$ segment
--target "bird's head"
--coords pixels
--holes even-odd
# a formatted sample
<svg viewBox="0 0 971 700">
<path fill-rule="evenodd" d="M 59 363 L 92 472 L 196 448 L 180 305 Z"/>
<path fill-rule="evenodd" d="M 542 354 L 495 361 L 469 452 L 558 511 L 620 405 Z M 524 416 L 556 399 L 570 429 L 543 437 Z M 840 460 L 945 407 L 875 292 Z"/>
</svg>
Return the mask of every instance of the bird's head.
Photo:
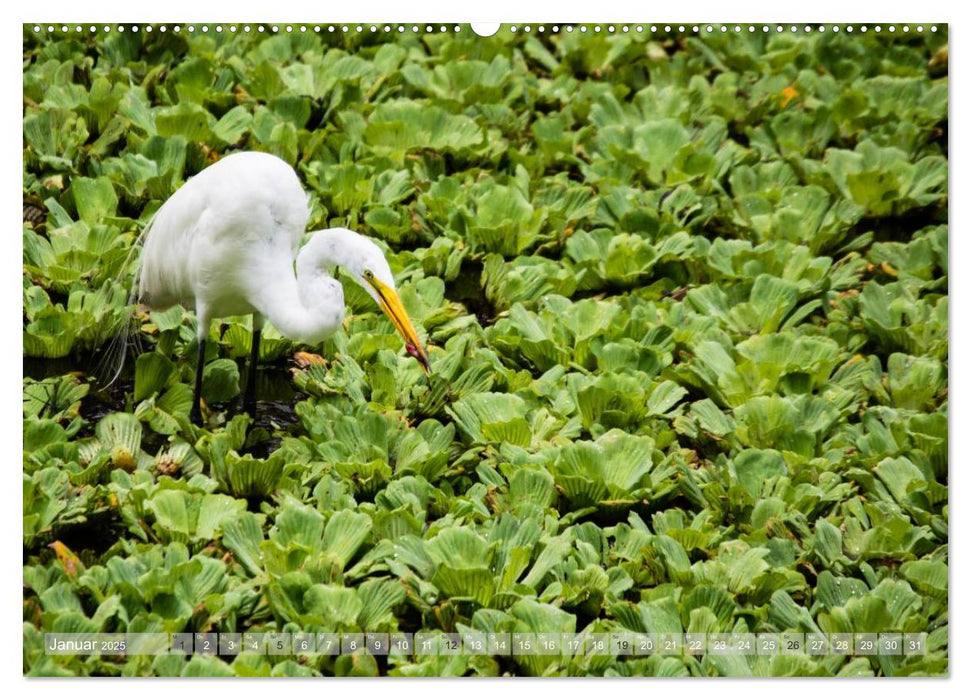
<svg viewBox="0 0 971 700">
<path fill-rule="evenodd" d="M 427 354 L 407 313 L 404 308 L 397 291 L 392 273 L 381 249 L 372 241 L 355 233 L 356 239 L 348 252 L 345 270 L 365 289 L 391 321 L 405 342 L 407 352 L 417 360 L 426 374 L 430 371 Z"/>
</svg>

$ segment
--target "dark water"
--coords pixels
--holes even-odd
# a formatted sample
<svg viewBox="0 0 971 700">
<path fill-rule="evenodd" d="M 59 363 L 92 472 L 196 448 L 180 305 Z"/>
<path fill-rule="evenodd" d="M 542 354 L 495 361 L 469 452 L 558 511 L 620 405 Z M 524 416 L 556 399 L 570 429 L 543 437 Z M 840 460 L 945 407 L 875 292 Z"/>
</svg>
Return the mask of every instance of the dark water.
<svg viewBox="0 0 971 700">
<path fill-rule="evenodd" d="M 81 415 L 92 424 L 108 413 L 132 410 L 131 399 L 134 386 L 134 361 L 126 362 L 120 376 L 109 388 L 94 375 L 92 368 L 97 364 L 96 358 L 62 358 L 52 359 L 23 357 L 23 377 L 38 380 L 72 374 L 79 376 L 90 385 L 89 393 L 82 401 Z M 257 415 L 253 428 L 265 428 L 269 433 L 290 427 L 297 420 L 294 411 L 295 405 L 306 397 L 295 389 L 290 372 L 282 366 L 260 367 L 256 379 Z M 224 405 L 212 407 L 226 412 L 227 420 L 241 411 L 241 396 Z M 240 390 L 246 386 L 248 369 L 245 363 L 240 362 Z M 279 439 L 270 441 L 278 443 Z"/>
<path fill-rule="evenodd" d="M 74 372 L 85 372 L 78 367 L 79 362 L 71 357 L 51 359 L 23 356 L 23 378 L 30 378 L 38 380 L 68 374 Z"/>
<path fill-rule="evenodd" d="M 256 378 L 257 415 L 255 423 L 255 427 L 263 427 L 271 431 L 277 429 L 286 429 L 297 421 L 294 409 L 297 403 L 307 397 L 295 389 L 290 372 L 282 367 L 265 367 L 259 369 Z M 246 374 L 247 370 L 241 371 L 240 386 L 245 387 L 247 379 Z M 230 414 L 234 414 L 238 407 L 230 406 Z"/>
</svg>

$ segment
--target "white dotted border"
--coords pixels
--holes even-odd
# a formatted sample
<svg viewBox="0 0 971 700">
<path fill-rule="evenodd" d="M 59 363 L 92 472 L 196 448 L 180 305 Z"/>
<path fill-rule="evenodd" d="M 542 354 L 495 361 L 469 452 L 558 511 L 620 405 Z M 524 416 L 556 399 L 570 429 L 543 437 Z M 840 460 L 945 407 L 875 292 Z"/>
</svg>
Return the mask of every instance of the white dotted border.
<svg viewBox="0 0 971 700">
<path fill-rule="evenodd" d="M 137 33 L 142 30 L 147 33 L 158 32 L 219 33 L 304 33 L 308 32 L 356 34 L 371 33 L 422 33 L 426 34 L 451 32 L 459 33 L 464 30 L 458 25 L 402 25 L 379 24 L 307 25 L 222 24 L 156 25 L 48 25 L 34 24 L 33 33 L 55 34 L 108 32 L 112 31 Z M 813 33 L 837 32 L 881 33 L 912 32 L 922 33 L 926 30 L 938 32 L 938 25 L 907 24 L 873 25 L 797 25 L 793 24 L 729 25 L 627 25 L 601 24 L 559 25 L 513 25 L 502 27 L 510 33 L 571 33 L 575 31 L 582 33 L 616 33 L 673 32 L 693 34 L 747 33 Z"/>
</svg>

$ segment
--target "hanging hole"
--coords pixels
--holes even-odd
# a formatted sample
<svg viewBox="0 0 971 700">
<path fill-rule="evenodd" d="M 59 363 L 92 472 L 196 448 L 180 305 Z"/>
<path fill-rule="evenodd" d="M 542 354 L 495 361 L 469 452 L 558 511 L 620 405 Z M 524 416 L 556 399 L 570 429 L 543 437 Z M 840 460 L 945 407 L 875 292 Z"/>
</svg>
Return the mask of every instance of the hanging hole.
<svg viewBox="0 0 971 700">
<path fill-rule="evenodd" d="M 501 23 L 472 23 L 471 27 L 474 33 L 481 37 L 488 37 L 492 36 L 498 32 L 501 26 Z"/>
</svg>

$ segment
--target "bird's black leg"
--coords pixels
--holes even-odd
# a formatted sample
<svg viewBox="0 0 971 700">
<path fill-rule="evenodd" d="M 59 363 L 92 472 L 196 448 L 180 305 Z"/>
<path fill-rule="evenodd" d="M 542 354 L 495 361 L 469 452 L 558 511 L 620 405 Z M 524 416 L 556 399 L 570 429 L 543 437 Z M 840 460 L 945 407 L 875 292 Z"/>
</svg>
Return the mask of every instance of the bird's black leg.
<svg viewBox="0 0 971 700">
<path fill-rule="evenodd" d="M 201 403 L 201 392 L 203 376 L 203 371 L 205 363 L 205 340 L 199 339 L 197 363 L 192 407 L 190 413 L 190 421 L 197 425 L 202 425 Z"/>
<path fill-rule="evenodd" d="M 252 338 L 252 345 L 248 369 L 247 380 L 243 405 L 244 411 L 249 414 L 254 419 L 256 415 L 256 379 L 261 333 L 260 328 L 254 328 Z"/>
</svg>

